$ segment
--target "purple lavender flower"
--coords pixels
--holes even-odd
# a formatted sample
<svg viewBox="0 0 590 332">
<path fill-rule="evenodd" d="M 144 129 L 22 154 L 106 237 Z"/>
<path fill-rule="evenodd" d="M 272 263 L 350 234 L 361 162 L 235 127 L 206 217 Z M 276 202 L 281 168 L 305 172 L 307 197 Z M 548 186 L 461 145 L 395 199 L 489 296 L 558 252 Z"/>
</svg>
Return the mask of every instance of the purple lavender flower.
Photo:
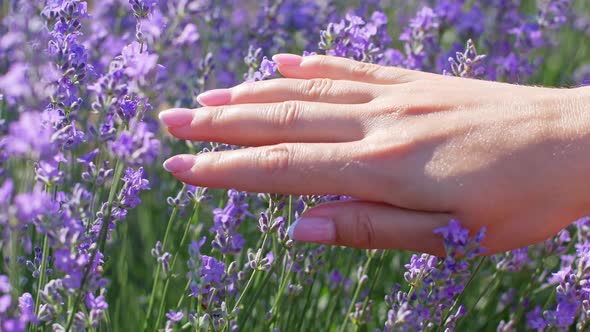
<svg viewBox="0 0 590 332">
<path fill-rule="evenodd" d="M 0 245 L 4 263 L 18 279 L 12 288 L 7 277 L 0 275 L 0 331 L 43 329 L 79 331 L 106 328 L 136 328 L 136 323 L 120 313 L 127 300 L 119 295 L 144 298 L 143 287 L 130 287 L 140 276 L 151 275 L 149 264 L 159 264 L 168 273 L 173 257 L 161 248 L 156 253 L 157 260 L 147 261 L 135 248 L 161 229 L 159 225 L 115 227 L 124 217 L 162 219 L 167 202 L 179 211 L 168 237 L 176 247 L 209 230 L 212 236 L 175 249 L 189 254 L 185 274 L 170 274 L 153 289 L 154 307 L 145 325 L 173 332 L 185 318 L 192 329 L 238 331 L 268 325 L 269 330 L 287 329 L 312 330 L 331 320 L 330 330 L 349 304 L 352 321 L 362 330 L 372 330 L 376 319 L 382 318 L 384 331 L 480 329 L 484 319 L 470 319 L 465 310 L 473 303 L 472 290 L 489 292 L 476 307 L 483 317 L 503 317 L 499 330 L 537 329 L 587 329 L 590 312 L 587 248 L 590 225 L 586 217 L 539 246 L 511 251 L 484 262 L 475 277 L 472 259 L 481 253 L 481 233 L 472 238 L 458 223 L 438 230 L 448 251 L 445 259 L 417 253 L 402 267 L 403 280 L 386 295 L 387 309 L 381 305 L 382 280 L 372 273 L 399 271 L 399 257 L 357 270 L 355 251 L 321 246 L 300 246 L 287 238 L 287 221 L 320 203 L 349 198 L 336 195 L 311 195 L 291 198 L 283 195 L 254 195 L 230 189 L 223 204 L 211 200 L 220 198 L 218 190 L 188 187 L 181 196 L 165 198 L 176 189 L 149 166 L 183 146 L 162 136 L 152 111 L 172 107 L 198 107 L 196 96 L 204 90 L 277 77 L 276 64 L 263 56 L 286 51 L 306 55 L 318 52 L 370 62 L 456 75 L 537 84 L 544 64 L 543 55 L 568 39 L 556 33 L 563 26 L 572 26 L 566 34 L 588 35 L 585 6 L 570 0 L 538 0 L 536 9 L 517 0 L 466 1 L 462 0 L 435 0 L 417 4 L 401 0 L 382 9 L 383 1 L 367 0 L 355 8 L 332 1 L 296 0 L 241 1 L 237 0 L 109 0 L 89 5 L 80 0 L 12 1 L 0 5 Z M 559 81 L 546 74 L 542 82 L 586 84 L 588 69 L 573 56 L 570 65 L 559 73 Z M 237 147 L 217 144 L 186 142 L 191 150 L 223 150 Z M 531 293 L 519 300 L 520 279 L 531 280 Z M 351 276 L 354 270 L 362 287 L 354 301 Z M 521 277 L 532 264 L 542 264 L 538 275 Z M 498 289 L 486 287 L 490 273 L 499 275 Z M 178 302 L 173 296 L 188 292 L 169 313 L 159 309 Z M 115 163 L 127 170 L 122 178 L 113 178 Z M 106 289 L 118 303 L 108 308 Z M 249 247 L 262 237 L 268 238 L 264 245 Z M 315 302 L 329 292 L 327 305 Z M 130 278 L 118 267 L 127 264 Z M 129 210 L 142 206 L 139 217 Z M 185 206 L 198 206 L 193 215 Z M 157 188 L 144 199 L 148 187 Z M 547 282 L 536 290 L 538 279 Z M 150 206 L 149 202 L 162 202 L 163 206 Z M 187 290 L 180 279 L 186 275 Z M 285 325 L 289 316 L 295 325 Z M 474 50 L 487 53 L 485 59 Z M 338 292 L 345 300 L 334 298 Z"/>
<path fill-rule="evenodd" d="M 128 123 L 137 114 L 137 110 L 139 102 L 137 99 L 126 99 L 128 100 L 123 100 L 120 104 L 118 113 L 120 117 L 126 121 Z"/>
<path fill-rule="evenodd" d="M 39 186 L 35 186 L 31 192 L 25 193 L 21 193 L 15 196 L 14 200 L 14 204 L 16 208 L 16 218 L 24 225 L 31 223 L 39 217 L 47 212 L 52 203 L 51 197 Z"/>
<path fill-rule="evenodd" d="M 246 217 L 252 215 L 247 211 L 248 205 L 245 201 L 247 194 L 233 190 L 228 190 L 228 201 L 226 205 L 223 209 L 218 208 L 213 211 L 214 217 L 214 226 L 209 230 L 216 235 L 212 243 L 213 247 L 224 254 L 231 253 L 239 253 L 245 243 L 244 238 L 236 230 Z"/>
<path fill-rule="evenodd" d="M 24 292 L 18 299 L 18 311 L 16 308 L 12 308 L 13 302 L 10 293 L 12 289 L 8 277 L 4 275 L 0 275 L 0 330 L 10 332 L 24 332 L 28 323 L 38 323 L 34 313 L 34 302 L 31 294 Z"/>
<path fill-rule="evenodd" d="M 180 311 L 176 312 L 172 310 L 170 310 L 166 315 L 167 318 L 171 321 L 175 323 L 181 321 L 184 316 L 183 312 Z"/>
<path fill-rule="evenodd" d="M 139 18 L 147 18 L 148 16 L 158 4 L 158 0 L 129 0 L 129 4 L 131 5 L 134 15 Z"/>
<path fill-rule="evenodd" d="M 527 328 L 531 329 L 536 330 L 539 332 L 544 331 L 547 325 L 545 321 L 542 316 L 542 311 L 540 306 L 536 306 L 534 310 L 526 314 L 526 322 Z"/>
<path fill-rule="evenodd" d="M 215 285 L 220 283 L 225 273 L 225 264 L 216 260 L 215 258 L 208 256 L 201 256 L 202 260 L 202 266 L 201 275 L 204 282 Z"/>
<path fill-rule="evenodd" d="M 93 293 L 88 293 L 85 300 L 86 307 L 90 310 L 89 319 L 90 317 L 90 325 L 93 327 L 99 327 L 100 323 L 104 316 L 104 311 L 108 309 L 108 305 L 103 294 L 95 297 Z"/>
<path fill-rule="evenodd" d="M 520 271 L 524 267 L 532 262 L 531 258 L 529 256 L 529 248 L 523 248 L 512 250 L 504 254 L 493 256 L 493 260 L 496 261 L 496 266 L 497 270 L 514 272 Z"/>
<path fill-rule="evenodd" d="M 9 155 L 20 156 L 30 155 L 34 158 L 45 158 L 55 154 L 55 148 L 52 142 L 53 131 L 51 127 L 43 123 L 37 113 L 31 112 L 23 112 L 20 116 L 18 121 L 10 124 L 8 136 L 5 139 L 4 143 L 5 149 Z"/>
<path fill-rule="evenodd" d="M 567 20 L 570 15 L 571 6 L 572 6 L 571 0 L 549 0 L 539 2 L 539 6 L 537 18 L 538 24 L 543 27 L 554 29 L 558 28 L 565 24 Z"/>
<path fill-rule="evenodd" d="M 28 67 L 23 63 L 17 63 L 12 64 L 7 73 L 0 75 L 0 90 L 6 97 L 11 98 L 27 97 L 31 94 L 31 90 L 29 81 L 26 74 Z"/>
<path fill-rule="evenodd" d="M 382 46 L 380 46 L 388 40 L 378 40 L 383 37 L 383 32 L 386 28 L 387 20 L 383 13 L 379 12 L 374 12 L 369 22 L 365 22 L 362 18 L 348 13 L 345 20 L 342 20 L 338 23 L 329 23 L 327 29 L 321 32 L 321 40 L 319 44 L 319 48 L 326 51 L 326 54 L 335 56 L 346 57 L 361 61 L 370 62 L 380 61 L 382 50 Z"/>
<path fill-rule="evenodd" d="M 157 241 L 155 247 L 151 249 L 151 255 L 155 257 L 156 257 L 157 261 L 162 267 L 162 271 L 167 275 L 170 271 L 170 260 L 173 256 L 169 253 L 164 251 L 162 245 L 161 241 Z"/>
<path fill-rule="evenodd" d="M 150 164 L 156 159 L 160 149 L 160 143 L 158 139 L 156 139 L 151 127 L 146 122 L 139 122 L 135 124 L 133 131 L 122 131 L 116 141 L 108 142 L 113 155 L 124 160 L 131 166 Z"/>
<path fill-rule="evenodd" d="M 405 66 L 411 69 L 428 69 L 428 63 L 430 54 L 438 50 L 438 33 L 440 26 L 440 19 L 435 11 L 429 7 L 423 7 L 409 23 L 400 36 L 400 41 L 404 42 L 404 47 L 407 58 L 405 62 Z"/>
<path fill-rule="evenodd" d="M 190 23 L 186 25 L 185 26 L 181 33 L 174 39 L 173 43 L 176 45 L 181 45 L 186 44 L 188 45 L 193 44 L 198 41 L 200 37 L 197 26 L 191 23 Z"/>
<path fill-rule="evenodd" d="M 480 247 L 484 234 L 484 228 L 473 237 L 469 237 L 469 231 L 461 227 L 460 223 L 456 220 L 451 219 L 449 225 L 435 230 L 435 234 L 442 234 L 447 256 L 443 259 L 437 259 L 424 254 L 421 258 L 413 254 L 410 264 L 405 265 L 408 271 L 403 275 L 412 287 L 412 291 L 405 292 L 400 290 L 400 286 L 396 284 L 386 300 L 391 306 L 383 331 L 392 331 L 399 330 L 406 331 L 423 330 L 429 323 L 442 326 L 452 330 L 458 319 L 466 314 L 464 306 L 455 307 L 455 300 L 463 291 L 470 274 L 468 261 L 485 250 Z"/>
<path fill-rule="evenodd" d="M 146 78 L 156 67 L 158 56 L 154 54 L 149 54 L 148 50 L 142 50 L 141 44 L 135 41 L 123 48 L 122 53 L 122 59 L 125 66 L 124 73 L 141 84 L 145 84 Z"/>
<path fill-rule="evenodd" d="M 485 74 L 485 67 L 482 63 L 487 55 L 479 55 L 472 40 L 470 38 L 466 44 L 464 52 L 456 52 L 456 58 L 449 58 L 448 60 L 450 64 L 452 74 L 459 77 L 474 78 L 479 77 Z"/>
<path fill-rule="evenodd" d="M 141 191 L 149 189 L 149 181 L 143 177 L 143 168 L 141 167 L 136 170 L 129 168 L 126 170 L 122 180 L 124 184 L 118 196 L 120 205 L 126 208 L 135 208 L 141 201 L 139 195 Z"/>
</svg>

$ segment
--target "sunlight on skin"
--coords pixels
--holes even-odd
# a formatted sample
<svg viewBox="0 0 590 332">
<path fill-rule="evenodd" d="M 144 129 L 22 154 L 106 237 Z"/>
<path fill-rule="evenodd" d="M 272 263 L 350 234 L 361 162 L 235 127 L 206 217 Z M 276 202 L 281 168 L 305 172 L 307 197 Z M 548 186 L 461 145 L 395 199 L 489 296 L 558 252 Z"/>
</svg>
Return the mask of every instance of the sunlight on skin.
<svg viewBox="0 0 590 332">
<path fill-rule="evenodd" d="M 589 206 L 590 189 L 579 181 L 586 173 L 586 155 L 590 155 L 588 88 L 558 89 L 522 86 L 444 76 L 323 56 L 302 57 L 289 54 L 274 56 L 280 72 L 287 78 L 238 85 L 233 88 L 206 92 L 198 98 L 205 107 L 193 110 L 174 109 L 161 113 L 160 117 L 172 134 L 181 139 L 208 140 L 251 146 L 245 149 L 192 156 L 176 156 L 166 161 L 165 166 L 175 177 L 189 184 L 211 187 L 234 187 L 242 190 L 296 194 L 331 193 L 353 196 L 359 201 L 334 203 L 308 210 L 289 232 L 295 240 L 367 248 L 399 248 L 440 254 L 444 251 L 432 231 L 446 223 L 450 217 L 457 218 L 472 232 L 486 226 L 488 231 L 484 244 L 493 253 L 532 244 L 548 238 L 577 218 L 590 212 L 579 206 Z M 545 206 L 542 216 L 534 216 L 534 206 Z M 248 123 L 248 130 L 238 130 L 237 123 Z"/>
</svg>

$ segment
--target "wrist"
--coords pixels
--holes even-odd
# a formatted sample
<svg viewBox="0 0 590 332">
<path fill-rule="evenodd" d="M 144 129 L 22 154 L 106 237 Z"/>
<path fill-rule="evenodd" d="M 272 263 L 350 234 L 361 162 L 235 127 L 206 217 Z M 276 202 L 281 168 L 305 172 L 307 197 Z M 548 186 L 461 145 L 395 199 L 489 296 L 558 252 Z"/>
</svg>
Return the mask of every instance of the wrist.
<svg viewBox="0 0 590 332">
<path fill-rule="evenodd" d="M 562 95 L 558 99 L 560 118 L 559 122 L 563 125 L 565 135 L 560 138 L 559 148 L 554 153 L 554 157 L 560 160 L 559 164 L 562 168 L 560 173 L 565 176 L 565 181 L 561 184 L 570 187 L 569 196 L 579 217 L 590 214 L 590 187 L 585 184 L 590 170 L 590 86 L 569 89 L 561 89 L 557 91 Z"/>
<path fill-rule="evenodd" d="M 581 98 L 583 99 L 583 103 L 585 100 L 586 106 L 586 107 L 590 107 L 590 85 L 586 86 L 584 86 L 573 89 L 576 94 Z"/>
<path fill-rule="evenodd" d="M 559 120 L 560 126 L 563 126 L 561 133 L 565 135 L 564 139 L 573 141 L 577 140 L 581 140 L 590 146 L 590 86 L 568 89 L 555 89 L 556 94 L 552 94 L 551 100 L 548 104 L 550 109 L 557 112 Z"/>
</svg>

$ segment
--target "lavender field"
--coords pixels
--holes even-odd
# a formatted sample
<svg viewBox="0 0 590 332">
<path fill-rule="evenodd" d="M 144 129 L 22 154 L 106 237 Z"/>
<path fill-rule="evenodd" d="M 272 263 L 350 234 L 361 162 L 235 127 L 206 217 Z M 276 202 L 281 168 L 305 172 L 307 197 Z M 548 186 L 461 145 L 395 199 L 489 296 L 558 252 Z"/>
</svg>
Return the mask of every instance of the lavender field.
<svg viewBox="0 0 590 332">
<path fill-rule="evenodd" d="M 526 331 L 590 331 L 590 217 L 577 220 L 554 237 L 532 246 L 486 257 L 482 243 L 486 229 L 467 231 L 456 219 L 436 231 L 447 252 L 445 257 L 399 250 L 366 250 L 300 243 L 289 238 L 288 228 L 302 212 L 324 202 L 350 199 L 341 195 L 291 195 L 212 189 L 184 185 L 163 169 L 162 163 L 173 154 L 200 153 L 243 148 L 216 142 L 193 142 L 174 139 L 158 119 L 158 112 L 174 107 L 199 108 L 198 95 L 208 90 L 281 77 L 271 56 L 280 53 L 333 55 L 359 61 L 467 78 L 554 87 L 590 86 L 590 0 L 371 0 L 349 1 L 319 0 L 0 0 L 0 254 L 0 331 Z"/>
</svg>

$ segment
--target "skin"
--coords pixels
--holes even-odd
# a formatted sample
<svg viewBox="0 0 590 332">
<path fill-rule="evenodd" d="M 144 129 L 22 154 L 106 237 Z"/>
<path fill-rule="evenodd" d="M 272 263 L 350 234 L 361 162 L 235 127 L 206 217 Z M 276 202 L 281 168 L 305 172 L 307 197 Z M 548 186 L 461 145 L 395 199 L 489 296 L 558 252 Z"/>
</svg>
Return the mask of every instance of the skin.
<svg viewBox="0 0 590 332">
<path fill-rule="evenodd" d="M 549 238 L 576 219 L 590 214 L 590 186 L 586 182 L 590 165 L 590 88 L 560 89 L 524 86 L 444 76 L 392 67 L 385 67 L 325 56 L 307 56 L 300 64 L 291 54 L 289 60 L 279 64 L 278 69 L 285 78 L 242 84 L 227 90 L 228 100 L 192 110 L 174 109 L 165 112 L 189 113 L 193 119 L 188 124 L 168 126 L 169 133 L 181 139 L 220 142 L 248 146 L 240 150 L 176 156 L 186 167 L 171 173 L 179 180 L 196 186 L 291 194 L 338 194 L 352 196 L 357 200 L 328 203 L 309 210 L 302 217 L 329 219 L 333 224 L 335 234 L 331 240 L 314 242 L 362 248 L 404 249 L 444 255 L 441 236 L 433 233 L 434 229 L 448 225 L 449 218 L 456 218 L 473 234 L 484 226 L 488 229 L 483 244 L 490 254 L 533 244 Z"/>
</svg>

